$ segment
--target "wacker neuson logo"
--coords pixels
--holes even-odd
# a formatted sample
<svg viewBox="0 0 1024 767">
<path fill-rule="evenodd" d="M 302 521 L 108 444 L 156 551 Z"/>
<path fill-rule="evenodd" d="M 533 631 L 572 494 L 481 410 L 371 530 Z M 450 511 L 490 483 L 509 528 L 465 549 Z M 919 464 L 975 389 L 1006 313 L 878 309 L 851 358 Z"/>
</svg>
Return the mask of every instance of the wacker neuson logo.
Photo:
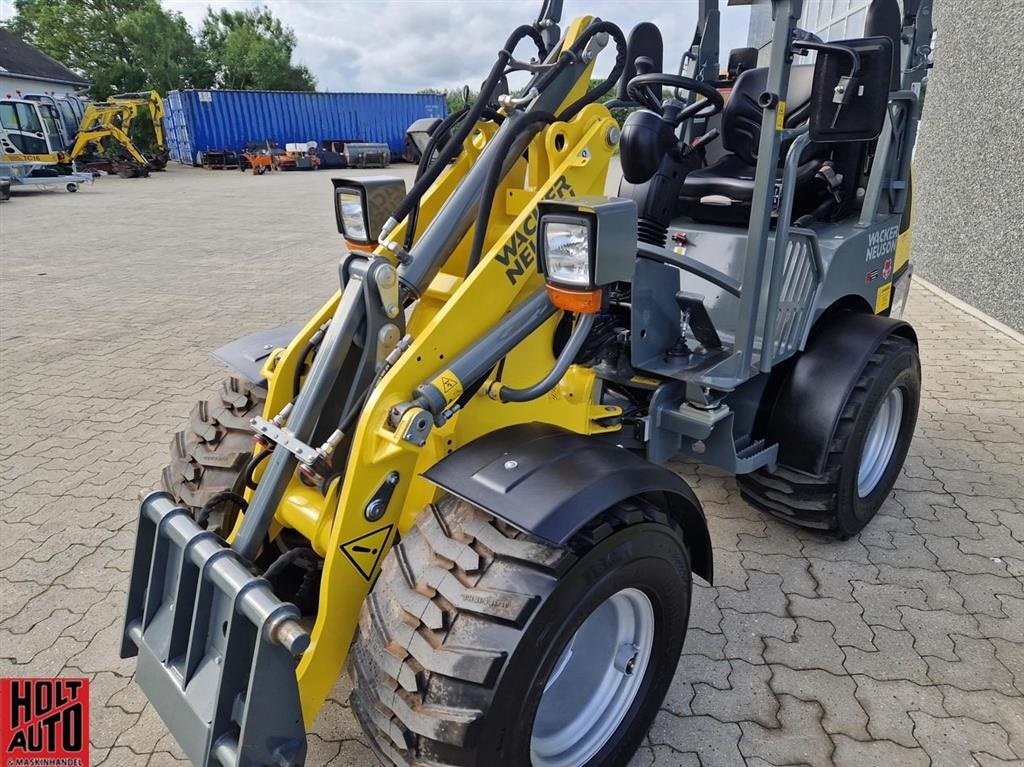
<svg viewBox="0 0 1024 767">
<path fill-rule="evenodd" d="M 0 681 L 0 767 L 89 767 L 89 700 L 88 679 L 64 678 L 40 679 L 19 679 L 5 678 Z"/>
</svg>

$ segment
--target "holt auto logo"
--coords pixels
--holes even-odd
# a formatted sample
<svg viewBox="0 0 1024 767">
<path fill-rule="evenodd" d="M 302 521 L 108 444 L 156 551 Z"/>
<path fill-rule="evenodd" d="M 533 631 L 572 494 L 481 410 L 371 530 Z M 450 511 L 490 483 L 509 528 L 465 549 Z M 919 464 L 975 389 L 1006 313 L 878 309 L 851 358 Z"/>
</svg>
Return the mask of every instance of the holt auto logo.
<svg viewBox="0 0 1024 767">
<path fill-rule="evenodd" d="M 19 679 L 3 678 L 0 682 L 0 767 L 89 767 L 88 719 L 89 715 L 88 679 L 61 678 L 45 679 Z"/>
</svg>

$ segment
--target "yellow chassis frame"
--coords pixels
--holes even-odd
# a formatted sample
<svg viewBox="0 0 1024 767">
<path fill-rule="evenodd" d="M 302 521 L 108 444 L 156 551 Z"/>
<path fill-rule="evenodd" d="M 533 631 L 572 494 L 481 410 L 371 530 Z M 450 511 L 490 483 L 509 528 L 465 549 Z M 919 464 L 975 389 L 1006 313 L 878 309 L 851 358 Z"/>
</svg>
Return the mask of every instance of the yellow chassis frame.
<svg viewBox="0 0 1024 767">
<path fill-rule="evenodd" d="M 544 284 L 536 265 L 536 205 L 545 198 L 603 194 L 609 163 L 617 144 L 618 125 L 604 106 L 589 105 L 569 122 L 551 124 L 530 143 L 528 161 L 520 159 L 501 184 L 489 222 L 486 252 L 469 279 L 464 278 L 472 231 L 463 239 L 413 309 L 407 331 L 415 340 L 370 395 L 355 431 L 344 477 L 332 483 L 325 495 L 293 478 L 277 510 L 273 535 L 284 526 L 300 531 L 325 560 L 318 612 L 310 646 L 296 669 L 305 724 L 310 725 L 343 668 L 358 621 L 360 609 L 376 577 L 383 557 L 421 510 L 438 497 L 440 490 L 419 475 L 440 459 L 479 436 L 512 424 L 534 421 L 553 423 L 585 435 L 618 429 L 597 422 L 620 411 L 598 404 L 594 372 L 574 365 L 553 392 L 531 403 L 502 403 L 488 397 L 485 384 L 469 404 L 442 427 L 434 428 L 422 449 L 402 439 L 410 422 L 424 411 L 412 408 L 394 431 L 386 420 L 391 407 L 409 400 L 417 385 L 433 379 L 509 310 Z M 309 338 L 335 313 L 341 292 L 324 305 L 287 347 L 271 354 L 263 370 L 269 388 L 264 417 L 273 417 L 292 399 L 292 375 Z M 538 329 L 506 357 L 501 382 L 512 387 L 532 384 L 544 376 L 554 363 L 552 345 L 557 316 Z M 425 228 L 495 134 L 494 124 L 480 123 L 466 142 L 465 149 L 422 199 L 419 229 Z M 391 471 L 400 476 L 383 518 L 371 523 L 362 512 Z M 361 568 L 342 551 L 359 538 L 373 541 L 377 554 L 362 555 Z M 589 85 L 591 64 L 563 103 L 563 107 L 581 97 Z M 581 16 L 568 28 L 567 39 L 571 42 L 592 19 Z M 390 235 L 397 241 L 404 240 L 404 222 Z M 386 249 L 378 247 L 373 257 L 394 258 Z"/>
</svg>

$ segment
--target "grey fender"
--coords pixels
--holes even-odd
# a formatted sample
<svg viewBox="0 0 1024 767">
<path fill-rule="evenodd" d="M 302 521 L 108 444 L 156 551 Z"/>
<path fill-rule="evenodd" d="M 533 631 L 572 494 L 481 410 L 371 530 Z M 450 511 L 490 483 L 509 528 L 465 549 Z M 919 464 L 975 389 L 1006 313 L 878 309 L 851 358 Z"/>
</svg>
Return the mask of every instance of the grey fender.
<svg viewBox="0 0 1024 767">
<path fill-rule="evenodd" d="M 700 503 L 686 482 L 674 473 L 612 444 L 546 424 L 530 423 L 503 428 L 483 436 L 443 458 L 423 475 L 440 488 L 483 508 L 517 528 L 555 545 L 565 545 L 577 531 L 601 512 L 626 499 L 642 495 L 658 504 L 681 525 L 689 549 L 693 571 L 710 583 L 714 572 L 710 537 Z"/>
<path fill-rule="evenodd" d="M 260 371 L 267 358 L 275 348 L 286 347 L 301 330 L 301 326 L 294 326 L 262 331 L 237 339 L 211 352 L 211 355 L 248 380 L 257 384 L 263 384 L 264 380 Z"/>
<path fill-rule="evenodd" d="M 892 318 L 859 312 L 842 312 L 823 318 L 813 331 L 805 349 L 796 359 L 789 377 L 782 385 L 769 417 L 767 436 L 770 441 L 779 443 L 778 463 L 814 475 L 821 475 L 825 467 L 830 446 L 845 405 L 864 368 L 881 343 L 891 335 L 900 335 L 917 344 L 916 333 L 908 323 Z"/>
</svg>

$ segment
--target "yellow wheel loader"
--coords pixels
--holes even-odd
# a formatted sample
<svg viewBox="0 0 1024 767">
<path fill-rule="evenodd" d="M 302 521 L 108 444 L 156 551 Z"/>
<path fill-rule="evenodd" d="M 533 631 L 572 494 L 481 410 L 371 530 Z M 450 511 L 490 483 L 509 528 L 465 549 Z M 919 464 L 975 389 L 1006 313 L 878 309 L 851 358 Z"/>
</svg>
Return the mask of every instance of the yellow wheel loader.
<svg viewBox="0 0 1024 767">
<path fill-rule="evenodd" d="M 333 179 L 337 224 L 350 249 L 339 265 L 339 289 L 302 328 L 257 333 L 214 352 L 236 372 L 175 438 L 161 488 L 141 503 L 121 652 L 138 658 L 136 679 L 194 765 L 303 765 L 307 730 L 345 667 L 352 678 L 352 709 L 381 761 L 397 765 L 625 766 L 650 725 L 676 672 L 690 611 L 692 576 L 712 581 L 712 544 L 697 496 L 664 461 L 690 458 L 735 472 L 750 502 L 789 521 L 839 538 L 857 534 L 889 494 L 913 433 L 921 392 L 915 331 L 899 318 L 909 285 L 910 164 L 930 50 L 930 0 L 872 0 L 863 37 L 826 42 L 801 28 L 802 0 L 773 0 L 774 34 L 769 66 L 738 72 L 727 104 L 720 91 L 717 0 L 701 0 L 698 32 L 679 75 L 663 73 L 661 34 L 648 23 L 625 35 L 613 23 L 583 16 L 559 31 L 560 2 L 549 0 L 537 23 L 517 28 L 503 45 L 475 103 L 437 126 L 412 186 L 383 176 Z M 620 105 L 633 110 L 621 129 L 599 98 L 619 84 Z M 603 196 L 610 162 L 619 149 L 624 176 L 616 197 Z M 595 61 L 604 50 L 615 55 L 610 74 L 591 89 Z M 503 78 L 519 70 L 531 78 L 519 97 L 503 92 Z"/>
</svg>

